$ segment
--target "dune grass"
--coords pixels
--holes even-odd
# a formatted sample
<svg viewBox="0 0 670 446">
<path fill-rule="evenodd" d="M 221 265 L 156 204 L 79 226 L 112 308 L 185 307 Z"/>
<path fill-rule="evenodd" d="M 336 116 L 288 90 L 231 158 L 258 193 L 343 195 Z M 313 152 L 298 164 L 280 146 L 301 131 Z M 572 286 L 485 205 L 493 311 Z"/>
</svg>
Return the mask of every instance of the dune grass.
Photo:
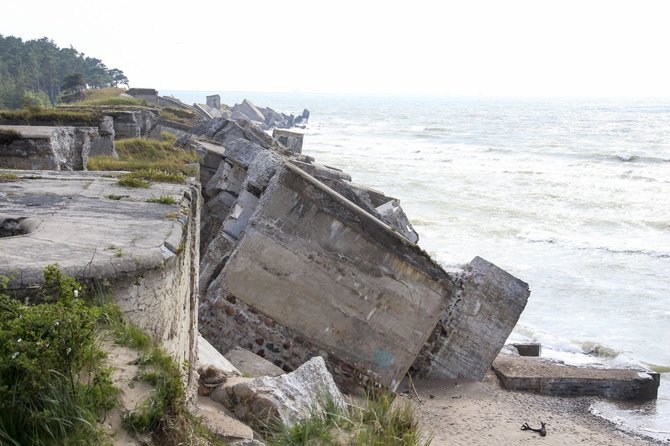
<svg viewBox="0 0 670 446">
<path fill-rule="evenodd" d="M 392 393 L 383 393 L 376 396 L 369 396 L 362 401 L 339 408 L 331 399 L 326 399 L 321 409 L 313 411 L 309 419 L 301 421 L 290 427 L 282 426 L 266 436 L 267 444 L 275 446 L 296 445 L 330 446 L 342 446 L 346 445 L 359 446 L 429 446 L 431 441 L 422 435 L 419 424 L 409 401 L 397 402 Z"/>
<path fill-rule="evenodd" d="M 93 110 L 69 110 L 65 108 L 51 108 L 29 107 L 15 110 L 0 110 L 0 118 L 20 122 L 27 125 L 45 123 L 43 122 L 55 123 L 61 125 L 76 123 L 83 123 L 90 126 L 97 126 L 101 116 L 100 112 Z"/>
<path fill-rule="evenodd" d="M 115 143 L 119 159 L 106 156 L 89 157 L 87 166 L 89 170 L 122 171 L 131 171 L 119 177 L 119 184 L 126 187 L 145 188 L 149 187 L 151 182 L 185 183 L 186 176 L 197 174 L 197 168 L 193 166 L 199 161 L 197 154 L 175 147 L 174 144 L 176 137 L 168 132 L 162 132 L 161 141 L 141 138 L 134 138 L 119 140 Z"/>
<path fill-rule="evenodd" d="M 147 106 L 146 101 L 134 98 L 123 97 L 119 96 L 127 91 L 117 87 L 105 87 L 107 88 L 89 89 L 84 91 L 84 99 L 72 104 L 75 105 L 95 105 L 118 106 Z"/>
</svg>

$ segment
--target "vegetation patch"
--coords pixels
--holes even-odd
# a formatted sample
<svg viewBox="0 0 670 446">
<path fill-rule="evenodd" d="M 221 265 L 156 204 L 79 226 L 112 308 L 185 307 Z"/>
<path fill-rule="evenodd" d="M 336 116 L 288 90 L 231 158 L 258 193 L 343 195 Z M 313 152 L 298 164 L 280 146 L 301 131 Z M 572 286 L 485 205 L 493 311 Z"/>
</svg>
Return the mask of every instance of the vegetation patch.
<svg viewBox="0 0 670 446">
<path fill-rule="evenodd" d="M 21 180 L 18 176 L 12 173 L 0 173 L 0 183 L 13 182 Z"/>
<path fill-rule="evenodd" d="M 8 145 L 17 140 L 21 138 L 21 134 L 13 129 L 0 129 L 0 144 L 4 145 Z"/>
<path fill-rule="evenodd" d="M 42 293 L 43 303 L 28 306 L 0 292 L 0 445 L 47 445 L 60 444 L 77 445 L 100 444 L 106 437 L 98 422 L 116 404 L 118 393 L 111 380 L 111 370 L 104 365 L 104 352 L 96 345 L 96 336 L 104 308 L 92 304 L 87 289 L 72 278 L 61 272 L 55 264 L 44 269 L 45 286 Z"/>
<path fill-rule="evenodd" d="M 114 194 L 110 194 L 105 197 L 111 200 L 118 201 L 126 197 L 129 197 L 126 195 L 120 195 Z"/>
<path fill-rule="evenodd" d="M 105 87 L 107 88 L 89 89 L 84 91 L 84 99 L 76 103 L 78 105 L 127 106 L 147 106 L 146 101 L 129 97 L 121 97 L 120 95 L 125 93 L 126 90 L 118 87 Z"/>
<path fill-rule="evenodd" d="M 172 196 L 168 195 L 161 195 L 158 197 L 153 197 L 146 200 L 147 202 L 151 203 L 155 203 L 167 205 L 173 205 L 177 203 L 177 202 Z"/>
<path fill-rule="evenodd" d="M 161 118 L 172 121 L 187 125 L 193 125 L 197 121 L 198 117 L 194 111 L 181 109 L 169 107 L 165 107 L 160 109 L 160 114 Z"/>
<path fill-rule="evenodd" d="M 117 246 L 113 244 L 110 244 L 105 250 L 112 252 L 117 257 L 122 257 L 124 253 L 123 252 L 122 248 Z"/>
<path fill-rule="evenodd" d="M 138 171 L 151 172 L 163 172 L 171 175 L 163 175 L 167 180 L 153 180 L 177 183 L 184 183 L 184 175 L 192 175 L 197 173 L 197 168 L 193 168 L 193 164 L 200 161 L 196 153 L 178 148 L 173 145 L 176 139 L 170 132 L 163 132 L 160 141 L 140 138 L 134 138 L 119 140 L 114 142 L 119 156 L 119 160 L 108 156 L 102 156 L 90 157 L 87 165 L 89 170 L 124 170 L 134 172 Z M 153 181 L 149 177 L 147 181 Z"/>
<path fill-rule="evenodd" d="M 0 110 L 0 118 L 12 121 L 24 123 L 28 125 L 34 124 L 51 123 L 61 125 L 77 123 L 81 123 L 91 126 L 97 126 L 101 116 L 100 112 L 89 110 L 69 110 L 65 108 L 52 108 L 29 107 L 25 108 L 12 110 Z"/>
<path fill-rule="evenodd" d="M 343 445 L 366 446 L 384 446 L 388 445 L 407 446 L 431 445 L 431 438 L 425 439 L 421 432 L 418 420 L 409 401 L 401 403 L 394 400 L 394 395 L 390 393 L 383 393 L 375 397 L 369 397 L 358 404 L 350 404 L 345 408 L 338 407 L 332 400 L 328 399 L 321 410 L 314 410 L 308 420 L 303 420 L 290 427 L 282 426 L 273 429 L 273 433 L 267 435 L 267 443 L 271 445 L 308 445 L 339 446 Z"/>
</svg>

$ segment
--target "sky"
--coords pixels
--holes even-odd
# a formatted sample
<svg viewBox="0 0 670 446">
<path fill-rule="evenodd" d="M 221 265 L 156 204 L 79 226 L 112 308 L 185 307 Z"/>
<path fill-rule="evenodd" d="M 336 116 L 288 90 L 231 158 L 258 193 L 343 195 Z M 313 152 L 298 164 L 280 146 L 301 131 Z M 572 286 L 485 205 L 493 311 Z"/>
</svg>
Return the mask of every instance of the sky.
<svg viewBox="0 0 670 446">
<path fill-rule="evenodd" d="M 72 46 L 90 56 L 100 58 L 108 66 L 123 69 L 133 87 L 151 87 L 164 90 L 303 92 L 399 94 L 440 94 L 464 96 L 670 97 L 670 25 L 670 1 L 530 0 L 407 1 L 341 0 L 337 2 L 290 0 L 151 2 L 119 0 L 108 2 L 68 0 L 25 0 L 3 3 L 0 13 L 0 34 L 32 39 L 47 36 L 61 46 Z"/>
</svg>

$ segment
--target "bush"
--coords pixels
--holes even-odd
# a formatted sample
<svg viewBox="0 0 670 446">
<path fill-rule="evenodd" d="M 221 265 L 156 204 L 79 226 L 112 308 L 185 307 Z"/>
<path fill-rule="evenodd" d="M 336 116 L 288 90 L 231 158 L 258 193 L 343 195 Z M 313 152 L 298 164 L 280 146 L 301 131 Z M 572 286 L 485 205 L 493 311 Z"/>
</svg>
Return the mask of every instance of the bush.
<svg viewBox="0 0 670 446">
<path fill-rule="evenodd" d="M 40 445 L 63 444 L 66 437 L 69 444 L 95 444 L 103 435 L 96 422 L 105 411 L 115 406 L 117 391 L 112 384 L 109 370 L 99 364 L 104 354 L 95 344 L 97 325 L 102 313 L 101 308 L 89 305 L 84 299 L 88 291 L 74 279 L 61 272 L 54 264 L 44 270 L 45 284 L 42 295 L 44 302 L 33 306 L 27 306 L 0 293 L 0 443 L 12 445 Z"/>
</svg>

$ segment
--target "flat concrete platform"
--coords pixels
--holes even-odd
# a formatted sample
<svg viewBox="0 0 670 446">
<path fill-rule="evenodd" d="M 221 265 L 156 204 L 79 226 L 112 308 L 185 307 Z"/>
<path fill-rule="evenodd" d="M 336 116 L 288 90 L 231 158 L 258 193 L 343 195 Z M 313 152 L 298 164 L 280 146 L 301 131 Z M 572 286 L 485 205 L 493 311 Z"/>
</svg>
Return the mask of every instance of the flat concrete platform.
<svg viewBox="0 0 670 446">
<path fill-rule="evenodd" d="M 55 131 L 56 131 L 61 127 L 47 126 L 38 126 L 16 125 L 0 125 L 0 130 L 5 130 L 14 131 L 20 134 L 22 138 L 37 139 L 50 139 Z"/>
<path fill-rule="evenodd" d="M 43 267 L 56 263 L 69 274 L 79 278 L 94 277 L 98 279 L 117 278 L 127 273 L 157 268 L 176 255 L 180 248 L 192 192 L 192 186 L 161 183 L 157 183 L 146 189 L 132 189 L 119 186 L 116 179 L 120 172 L 69 172 L 1 170 L 18 176 L 20 180 L 0 183 L 0 224 L 19 226 L 19 232 L 0 232 L 10 236 L 0 237 L 0 274 L 10 278 L 9 288 L 24 291 L 42 283 Z M 169 205 L 146 202 L 162 195 L 173 197 L 177 204 Z"/>
<path fill-rule="evenodd" d="M 501 353 L 493 362 L 492 367 L 504 387 L 509 390 L 526 391 L 553 396 L 599 396 L 616 399 L 642 401 L 656 399 L 661 377 L 658 373 L 625 369 L 613 369 L 571 366 L 536 357 L 513 356 Z"/>
</svg>

